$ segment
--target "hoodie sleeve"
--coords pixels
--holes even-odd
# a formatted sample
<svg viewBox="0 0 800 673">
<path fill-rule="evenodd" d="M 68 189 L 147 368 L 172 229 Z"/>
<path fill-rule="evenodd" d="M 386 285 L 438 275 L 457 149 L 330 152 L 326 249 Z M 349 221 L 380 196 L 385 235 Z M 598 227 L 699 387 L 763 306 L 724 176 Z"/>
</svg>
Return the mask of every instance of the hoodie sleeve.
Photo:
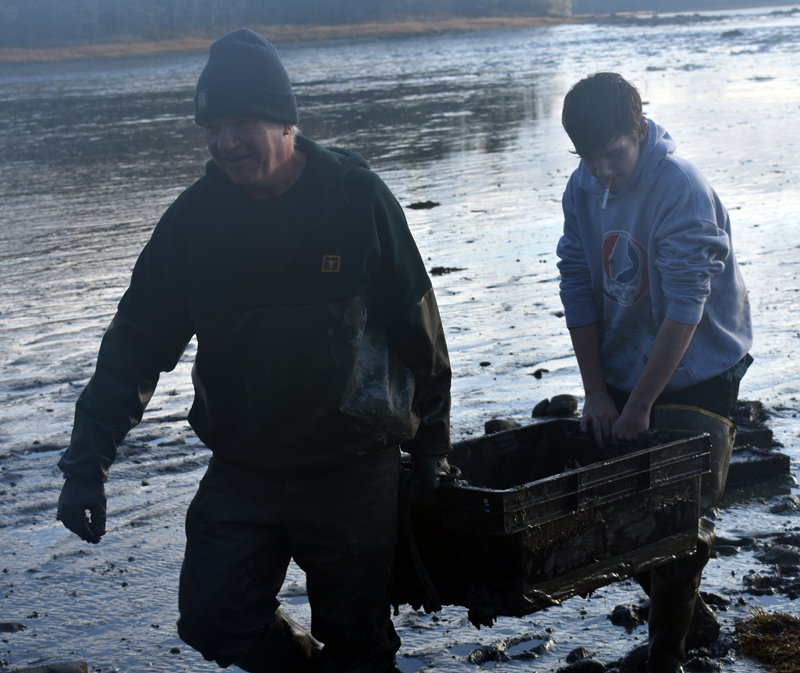
<svg viewBox="0 0 800 673">
<path fill-rule="evenodd" d="M 727 212 L 708 183 L 698 170 L 686 162 L 680 162 L 684 169 L 674 171 L 668 185 L 669 189 L 655 233 L 656 254 L 655 265 L 661 277 L 661 287 L 667 302 L 666 317 L 683 324 L 697 324 L 701 320 L 705 303 L 711 291 L 711 277 L 724 271 L 726 260 L 730 253 L 729 220 Z"/>
<path fill-rule="evenodd" d="M 586 241 L 578 224 L 576 209 L 575 198 L 580 189 L 578 182 L 578 171 L 576 170 L 570 179 L 562 199 L 562 205 L 564 217 L 564 232 L 557 246 L 557 254 L 559 258 L 558 267 L 561 276 L 560 287 L 560 297 L 564 307 L 567 326 L 570 329 L 598 322 L 600 318 L 594 298 L 592 278 L 586 252 L 587 246 L 590 242 Z"/>
</svg>

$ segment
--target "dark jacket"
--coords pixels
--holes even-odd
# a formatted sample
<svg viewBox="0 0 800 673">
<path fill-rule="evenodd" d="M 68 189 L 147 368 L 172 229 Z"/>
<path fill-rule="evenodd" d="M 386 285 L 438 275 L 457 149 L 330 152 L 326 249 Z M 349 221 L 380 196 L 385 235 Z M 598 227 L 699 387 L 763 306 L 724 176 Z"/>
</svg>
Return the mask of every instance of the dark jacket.
<svg viewBox="0 0 800 673">
<path fill-rule="evenodd" d="M 96 371 L 77 403 L 71 444 L 58 464 L 68 476 L 104 481 L 124 435 L 140 421 L 161 372 L 173 369 L 193 334 L 198 338 L 193 374 L 196 396 L 188 419 L 199 437 L 218 456 L 240 466 L 265 471 L 320 470 L 347 462 L 355 456 L 399 444 L 410 453 L 440 455 L 449 451 L 450 366 L 443 332 L 431 284 L 401 208 L 386 186 L 358 154 L 327 150 L 300 136 L 297 147 L 306 155 L 306 167 L 297 182 L 282 196 L 262 201 L 249 199 L 210 161 L 205 176 L 183 193 L 165 213 L 135 265 L 131 283 L 101 344 Z"/>
</svg>

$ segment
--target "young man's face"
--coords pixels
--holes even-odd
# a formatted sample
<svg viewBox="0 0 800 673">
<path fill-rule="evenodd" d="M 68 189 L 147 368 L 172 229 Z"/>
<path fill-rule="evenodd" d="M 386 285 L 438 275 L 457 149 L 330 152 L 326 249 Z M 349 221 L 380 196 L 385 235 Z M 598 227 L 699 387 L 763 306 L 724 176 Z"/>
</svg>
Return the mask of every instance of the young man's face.
<svg viewBox="0 0 800 673">
<path fill-rule="evenodd" d="M 603 184 L 610 187 L 610 191 L 616 194 L 622 187 L 634 171 L 640 155 L 641 143 L 647 134 L 647 122 L 645 119 L 636 133 L 622 135 L 611 141 L 597 153 L 589 157 L 581 156 L 582 161 L 589 172 Z"/>
</svg>

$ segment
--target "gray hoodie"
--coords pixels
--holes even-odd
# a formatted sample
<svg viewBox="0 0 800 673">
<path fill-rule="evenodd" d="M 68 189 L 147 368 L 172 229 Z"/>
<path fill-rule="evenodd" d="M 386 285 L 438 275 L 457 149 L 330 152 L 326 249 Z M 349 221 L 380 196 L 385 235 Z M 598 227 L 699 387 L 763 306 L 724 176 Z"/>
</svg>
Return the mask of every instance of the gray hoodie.
<svg viewBox="0 0 800 673">
<path fill-rule="evenodd" d="M 706 179 L 695 166 L 674 154 L 676 145 L 666 130 L 651 121 L 634 171 L 617 195 L 610 194 L 605 209 L 601 209 L 605 188 L 581 163 L 571 176 L 563 197 L 564 233 L 558 245 L 561 296 L 569 329 L 598 322 L 601 335 L 601 355 L 606 383 L 630 392 L 641 374 L 662 321 L 667 317 L 681 324 L 698 324 L 692 342 L 665 390 L 681 389 L 725 372 L 745 355 L 753 342 L 747 293 L 734 255 L 728 213 Z"/>
</svg>

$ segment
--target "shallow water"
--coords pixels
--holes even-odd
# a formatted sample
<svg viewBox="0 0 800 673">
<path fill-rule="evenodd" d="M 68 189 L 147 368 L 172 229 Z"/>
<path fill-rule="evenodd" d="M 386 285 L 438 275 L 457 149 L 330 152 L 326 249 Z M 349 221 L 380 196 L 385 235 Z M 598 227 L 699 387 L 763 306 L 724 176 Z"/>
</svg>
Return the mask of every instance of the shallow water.
<svg viewBox="0 0 800 673">
<path fill-rule="evenodd" d="M 525 422 L 537 401 L 559 393 L 581 394 L 580 380 L 560 311 L 554 250 L 561 228 L 560 195 L 575 161 L 559 120 L 562 97 L 573 82 L 596 69 L 616 69 L 641 87 L 648 115 L 669 129 L 681 154 L 701 166 L 732 213 L 735 246 L 752 299 L 756 362 L 742 383 L 742 398 L 759 399 L 771 410 L 770 424 L 797 468 L 798 452 L 798 260 L 800 73 L 800 15 L 781 9 L 723 13 L 713 21 L 652 27 L 571 26 L 418 38 L 283 46 L 279 49 L 296 87 L 304 132 L 320 142 L 360 151 L 405 205 L 430 199 L 440 206 L 406 213 L 428 267 L 458 268 L 434 279 L 454 368 L 453 439 L 483 433 L 483 422 L 495 416 Z M 136 256 L 165 207 L 201 172 L 207 154 L 191 118 L 190 95 L 206 54 L 190 53 L 148 58 L 0 66 L 0 477 L 0 621 L 22 621 L 26 631 L 1 635 L 0 668 L 81 658 L 100 671 L 216 671 L 176 638 L 176 580 L 183 547 L 183 515 L 208 457 L 183 422 L 191 401 L 191 347 L 176 371 L 164 376 L 144 422 L 132 434 L 108 486 L 110 532 L 98 547 L 84 545 L 53 520 L 60 478 L 54 462 L 66 443 L 75 399 L 92 372 L 99 340 L 125 287 Z M 461 608 L 447 608 L 436 617 L 402 609 L 395 620 L 403 641 L 399 666 L 406 673 L 427 667 L 462 672 L 471 649 L 517 635 L 531 636 L 517 650 L 555 641 L 538 659 L 484 664 L 499 671 L 555 671 L 572 648 L 584 645 L 607 663 L 647 638 L 643 627 L 628 633 L 605 616 L 618 604 L 638 600 L 640 590 L 623 582 L 523 619 L 500 619 L 494 629 L 473 629 Z M 716 523 L 724 537 L 765 536 L 800 526 L 797 514 L 770 515 L 764 503 L 775 494 L 798 491 L 775 483 L 769 489 L 740 492 L 720 513 Z M 710 563 L 703 588 L 735 596 L 748 570 L 770 571 L 748 551 Z M 303 574 L 294 567 L 281 596 L 296 619 L 308 622 Z M 743 595 L 747 603 L 719 613 L 727 629 L 754 604 L 797 612 L 788 598 Z M 738 659 L 723 670 L 757 671 L 753 663 Z"/>
</svg>

